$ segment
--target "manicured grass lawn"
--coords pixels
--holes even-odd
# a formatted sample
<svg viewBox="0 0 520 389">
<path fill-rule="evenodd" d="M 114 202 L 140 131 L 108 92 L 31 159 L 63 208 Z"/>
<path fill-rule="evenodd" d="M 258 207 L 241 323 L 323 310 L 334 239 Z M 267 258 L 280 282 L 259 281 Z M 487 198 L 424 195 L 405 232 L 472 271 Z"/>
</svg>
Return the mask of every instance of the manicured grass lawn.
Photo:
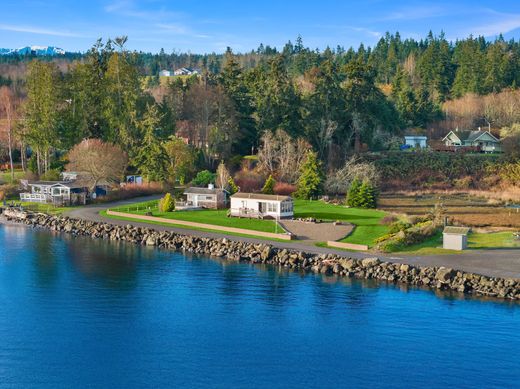
<svg viewBox="0 0 520 389">
<path fill-rule="evenodd" d="M 188 226 L 175 226 L 171 224 L 161 222 L 149 221 L 144 222 L 153 225 L 157 225 L 169 227 L 178 227 L 183 229 L 190 230 L 210 232 L 222 232 L 217 228 L 213 229 L 209 229 L 199 228 Z M 254 234 L 254 232 L 252 229 L 251 234 L 244 234 L 225 232 L 226 235 L 233 236 L 255 238 L 271 241 L 288 242 L 285 240 L 281 239 L 261 237 Z M 106 210 L 100 212 L 100 215 L 110 219 L 123 220 L 131 222 L 138 222 L 143 223 L 143 221 L 141 220 L 129 217 L 122 217 L 118 216 L 108 215 L 107 214 Z M 282 233 L 281 229 L 277 232 Z M 119 210 L 122 212 L 125 210 L 121 209 Z M 111 210 L 116 210 L 115 208 Z"/>
<path fill-rule="evenodd" d="M 232 227 L 264 232 L 277 233 L 283 233 L 284 231 L 281 227 L 277 227 L 277 223 L 272 220 L 263 220 L 231 217 L 227 217 L 227 210 L 203 210 L 181 211 L 168 212 L 168 213 L 159 212 L 157 208 L 157 200 L 152 202 L 133 204 L 124 206 L 111 210 L 144 215 L 147 211 L 146 207 L 150 207 L 153 216 L 171 219 L 202 223 L 218 226 Z"/>
<path fill-rule="evenodd" d="M 315 201 L 295 200 L 295 218 L 302 218 L 313 217 L 318 219 L 335 221 L 336 220 L 344 221 L 356 225 L 354 231 L 347 237 L 341 240 L 342 242 L 367 245 L 372 248 L 375 239 L 387 233 L 389 227 L 380 224 L 380 220 L 386 215 L 386 212 L 372 209 L 366 209 L 348 208 L 344 206 L 329 204 L 319 201 Z"/>
<path fill-rule="evenodd" d="M 509 232 L 478 233 L 471 233 L 468 237 L 468 246 L 473 249 L 503 248 L 520 248 L 520 241 L 514 239 L 513 234 L 510 230 Z"/>
<path fill-rule="evenodd" d="M 468 237 L 468 249 L 488 249 L 511 248 L 520 248 L 520 241 L 514 240 L 512 232 L 495 232 L 491 233 L 470 233 Z M 440 232 L 434 236 L 423 242 L 418 244 L 409 246 L 399 251 L 400 253 L 413 254 L 422 254 L 426 255 L 431 254 L 451 254 L 462 253 L 462 251 L 448 250 L 442 248 L 442 233 Z"/>
</svg>

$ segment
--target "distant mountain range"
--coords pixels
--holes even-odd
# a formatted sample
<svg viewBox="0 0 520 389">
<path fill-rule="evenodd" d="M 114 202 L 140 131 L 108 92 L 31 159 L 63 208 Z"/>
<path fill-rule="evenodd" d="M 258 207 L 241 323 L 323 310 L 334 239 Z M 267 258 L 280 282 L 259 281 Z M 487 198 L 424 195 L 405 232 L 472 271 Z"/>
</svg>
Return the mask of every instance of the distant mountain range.
<svg viewBox="0 0 520 389">
<path fill-rule="evenodd" d="M 56 56 L 63 55 L 66 53 L 63 49 L 51 46 L 27 46 L 16 49 L 12 49 L 0 48 L 0 55 L 10 55 L 15 54 L 24 55 L 31 54 L 39 56 Z"/>
</svg>

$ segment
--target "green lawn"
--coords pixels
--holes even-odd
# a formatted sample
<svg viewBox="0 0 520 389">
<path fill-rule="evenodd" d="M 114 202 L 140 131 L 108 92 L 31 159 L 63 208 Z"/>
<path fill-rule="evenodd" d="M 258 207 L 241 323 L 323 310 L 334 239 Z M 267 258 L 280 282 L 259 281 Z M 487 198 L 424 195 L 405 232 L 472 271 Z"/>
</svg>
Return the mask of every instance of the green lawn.
<svg viewBox="0 0 520 389">
<path fill-rule="evenodd" d="M 76 207 L 56 207 L 51 204 L 38 203 L 34 202 L 16 202 L 16 204 L 21 204 L 24 208 L 33 212 L 39 212 L 48 214 L 53 215 L 60 215 L 64 212 L 69 211 Z"/>
<path fill-rule="evenodd" d="M 520 248 L 520 241 L 514 240 L 512 232 L 477 233 L 470 233 L 468 237 L 468 249 L 488 249 L 511 248 Z M 399 251 L 400 253 L 413 254 L 422 254 L 426 255 L 431 254 L 452 254 L 461 253 L 461 251 L 442 249 L 442 233 L 440 232 L 434 236 L 423 242 L 418 244 L 409 246 Z"/>
<path fill-rule="evenodd" d="M 513 234 L 510 230 L 509 232 L 478 233 L 471 233 L 468 237 L 468 247 L 475 249 L 504 248 L 520 248 L 520 241 L 514 239 Z"/>
<path fill-rule="evenodd" d="M 303 218 L 312 217 L 324 220 L 341 220 L 355 225 L 356 227 L 352 233 L 347 237 L 341 240 L 342 242 L 367 245 L 372 248 L 375 239 L 387 233 L 389 227 L 380 224 L 381 219 L 388 213 L 371 209 L 366 209 L 348 208 L 344 206 L 328 204 L 320 201 L 315 201 L 295 200 L 295 218 Z"/>
<path fill-rule="evenodd" d="M 143 215 L 150 210 L 147 209 L 149 206 L 153 216 L 177 220 L 209 224 L 217 226 L 221 226 L 239 228 L 257 231 L 275 233 L 283 233 L 284 231 L 281 227 L 277 227 L 277 223 L 272 220 L 263 220 L 243 218 L 227 217 L 227 210 L 205 210 L 177 211 L 165 213 L 157 211 L 157 200 L 145 203 L 138 203 L 120 207 L 111 210 Z"/>
<path fill-rule="evenodd" d="M 251 234 L 243 234 L 226 232 L 225 234 L 231 236 L 245 237 L 254 238 L 265 240 L 283 242 L 287 242 L 287 240 L 281 239 L 260 237 L 260 236 L 255 235 L 254 231 L 251 231 Z M 144 221 L 130 217 L 122 217 L 118 216 L 108 215 L 106 210 L 100 212 L 101 216 L 111 219 L 119 220 L 123 220 L 131 222 L 138 222 L 142 223 Z M 209 232 L 221 232 L 218 228 L 212 229 L 199 228 L 195 227 L 187 226 L 183 226 L 179 228 L 190 230 Z M 173 225 L 168 223 L 151 221 L 146 221 L 145 223 L 153 225 L 157 225 L 169 227 L 176 227 Z M 277 232 L 281 233 L 281 229 Z M 120 211 L 124 211 L 121 208 Z"/>
<path fill-rule="evenodd" d="M 8 172 L 0 172 L 0 184 L 5 183 L 10 183 L 14 182 L 11 180 L 11 175 L 10 171 L 6 171 Z M 25 174 L 22 170 L 15 170 L 14 174 L 15 176 L 15 181 L 19 180 L 24 177 L 24 173 Z"/>
</svg>

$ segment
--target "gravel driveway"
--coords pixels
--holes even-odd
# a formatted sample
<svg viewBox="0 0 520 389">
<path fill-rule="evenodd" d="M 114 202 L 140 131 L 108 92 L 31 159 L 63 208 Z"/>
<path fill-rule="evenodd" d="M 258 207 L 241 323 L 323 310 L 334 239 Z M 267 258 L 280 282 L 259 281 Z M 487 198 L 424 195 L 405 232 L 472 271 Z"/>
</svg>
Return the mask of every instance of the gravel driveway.
<svg viewBox="0 0 520 389">
<path fill-rule="evenodd" d="M 353 225 L 344 223 L 336 226 L 333 222 L 325 222 L 317 223 L 292 220 L 280 220 L 280 224 L 288 231 L 297 236 L 297 239 L 311 243 L 318 242 L 333 241 L 341 239 L 345 237 L 351 233 L 354 227 Z"/>
</svg>

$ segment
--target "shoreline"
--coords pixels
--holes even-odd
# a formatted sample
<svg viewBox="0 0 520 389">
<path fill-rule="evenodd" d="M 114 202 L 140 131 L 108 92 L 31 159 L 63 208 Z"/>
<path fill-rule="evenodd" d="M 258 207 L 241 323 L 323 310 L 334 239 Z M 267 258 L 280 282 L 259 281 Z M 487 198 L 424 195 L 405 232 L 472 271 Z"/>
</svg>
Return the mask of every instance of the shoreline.
<svg viewBox="0 0 520 389">
<path fill-rule="evenodd" d="M 81 236 L 114 241 L 123 241 L 143 245 L 222 258 L 227 260 L 245 262 L 253 264 L 266 264 L 313 273 L 326 274 L 349 278 L 382 280 L 389 283 L 425 287 L 435 290 L 447 290 L 477 296 L 492 297 L 509 300 L 520 300 L 520 279 L 487 276 L 446 267 L 424 266 L 381 260 L 375 257 L 355 258 L 348 254 L 314 253 L 305 251 L 305 245 L 295 250 L 275 247 L 268 243 L 252 243 L 226 238 L 201 237 L 169 231 L 160 231 L 154 228 L 134 226 L 130 224 L 122 225 L 58 216 L 21 212 L 17 211 L 4 215 L 7 220 L 2 224 L 15 225 L 23 225 Z"/>
</svg>

